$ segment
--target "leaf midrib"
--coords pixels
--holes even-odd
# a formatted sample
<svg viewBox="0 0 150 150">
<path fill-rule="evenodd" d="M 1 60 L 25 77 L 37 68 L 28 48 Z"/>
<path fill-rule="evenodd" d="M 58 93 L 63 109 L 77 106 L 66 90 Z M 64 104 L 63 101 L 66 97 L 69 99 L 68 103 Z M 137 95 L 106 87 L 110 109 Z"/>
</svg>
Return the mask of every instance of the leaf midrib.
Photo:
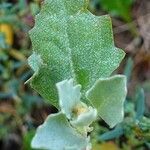
<svg viewBox="0 0 150 150">
<path fill-rule="evenodd" d="M 77 15 L 78 13 L 78 15 L 82 13 L 83 13 L 83 9 L 82 11 L 80 10 L 76 13 L 72 15 L 68 15 L 66 10 L 67 10 L 63 0 L 62 1 L 63 4 L 65 15 L 63 15 L 68 17 L 65 17 L 66 23 L 66 30 L 65 30 L 67 41 L 68 39 L 68 48 L 70 59 L 69 58 L 70 62 L 69 61 L 70 65 L 72 76 L 74 80 L 75 83 L 78 83 L 75 71 L 74 64 L 73 60 L 72 49 L 70 45 L 70 39 L 68 35 L 68 31 L 67 33 L 68 29 L 68 21 L 70 21 L 70 17 L 71 18 Z M 85 11 L 88 11 L 86 7 L 84 7 Z M 85 1 L 86 3 L 86 0 Z"/>
</svg>

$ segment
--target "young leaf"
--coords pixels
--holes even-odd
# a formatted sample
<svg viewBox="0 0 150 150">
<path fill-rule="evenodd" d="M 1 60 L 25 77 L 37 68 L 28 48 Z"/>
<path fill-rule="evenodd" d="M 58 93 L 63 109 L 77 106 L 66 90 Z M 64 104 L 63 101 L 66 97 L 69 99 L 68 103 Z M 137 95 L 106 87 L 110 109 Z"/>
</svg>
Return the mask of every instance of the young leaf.
<svg viewBox="0 0 150 150">
<path fill-rule="evenodd" d="M 54 105 L 58 108 L 58 98 L 57 91 L 55 85 L 56 83 L 69 78 L 74 78 L 77 83 L 82 85 L 82 88 L 84 92 L 91 87 L 98 78 L 103 77 L 108 77 L 118 66 L 120 62 L 124 56 L 124 52 L 114 46 L 111 20 L 109 16 L 104 16 L 100 17 L 92 15 L 87 9 L 87 0 L 55 0 L 57 1 L 49 0 L 45 0 L 44 6 L 43 6 L 41 11 L 36 17 L 35 23 L 35 27 L 30 31 L 30 35 L 32 43 L 33 50 L 42 60 L 45 65 L 39 66 L 39 71 L 33 77 L 31 81 L 32 87 L 38 91 L 44 98 L 48 100 Z"/>
<path fill-rule="evenodd" d="M 64 114 L 60 113 L 59 113 L 48 116 L 48 117 L 44 123 L 44 124 L 39 127 L 32 141 L 32 147 L 35 148 L 39 149 L 58 150 L 81 150 L 86 148 L 88 142 L 88 138 L 85 137 L 78 133 L 75 129 L 71 127 Z"/>
<path fill-rule="evenodd" d="M 72 125 L 76 126 L 85 127 L 83 126 L 87 127 L 96 119 L 97 115 L 97 110 L 91 107 L 89 107 L 84 103 L 80 101 L 81 93 L 80 94 L 81 85 L 73 85 L 73 79 L 69 79 L 71 80 L 65 80 L 60 82 L 56 84 L 58 90 L 59 96 L 59 103 L 61 110 L 66 116 L 69 120 L 70 119 L 72 120 L 70 121 Z"/>
<path fill-rule="evenodd" d="M 73 79 L 69 79 L 71 80 L 65 80 L 60 82 L 56 84 L 58 90 L 59 98 L 59 104 L 63 113 L 67 116 L 67 117 L 69 120 L 72 116 L 73 109 L 80 103 L 80 98 L 81 94 L 80 92 L 81 86 L 79 85 L 74 86 L 73 83 Z"/>
<path fill-rule="evenodd" d="M 96 82 L 92 88 L 86 93 L 87 97 L 91 102 L 96 109 L 97 107 L 98 113 L 98 114 L 110 127 L 114 127 L 115 125 L 123 120 L 124 112 L 123 108 L 126 95 L 127 91 L 126 86 L 126 77 L 122 75 L 115 75 L 115 76 L 108 78 L 101 78 L 97 81 Z"/>
<path fill-rule="evenodd" d="M 97 110 L 91 107 L 89 107 L 87 111 L 82 113 L 81 114 L 77 116 L 77 118 L 71 121 L 71 124 L 78 127 L 88 127 L 92 122 L 96 120 L 97 116 Z"/>
</svg>

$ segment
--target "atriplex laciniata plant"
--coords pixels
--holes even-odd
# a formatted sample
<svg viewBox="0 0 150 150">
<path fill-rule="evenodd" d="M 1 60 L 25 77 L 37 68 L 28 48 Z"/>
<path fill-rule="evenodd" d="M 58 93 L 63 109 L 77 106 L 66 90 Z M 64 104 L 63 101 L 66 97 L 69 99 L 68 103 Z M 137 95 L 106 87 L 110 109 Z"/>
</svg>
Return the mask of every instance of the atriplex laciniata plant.
<svg viewBox="0 0 150 150">
<path fill-rule="evenodd" d="M 88 0 L 45 0 L 45 1 L 40 13 L 36 16 L 34 28 L 30 32 L 30 36 L 32 41 L 33 53 L 28 60 L 29 64 L 35 73 L 30 80 L 31 86 L 45 99 L 53 105 L 58 108 L 59 112 L 48 116 L 44 124 L 39 127 L 32 141 L 32 147 L 35 148 L 53 150 L 87 150 L 91 149 L 90 138 L 87 133 L 92 131 L 91 123 L 100 117 L 111 127 L 114 127 L 115 125 L 123 120 L 123 106 L 126 95 L 126 78 L 122 75 L 116 75 L 109 77 L 112 72 L 117 68 L 124 56 L 124 52 L 114 46 L 111 21 L 110 16 L 100 16 L 102 17 L 95 16 L 88 11 Z"/>
</svg>

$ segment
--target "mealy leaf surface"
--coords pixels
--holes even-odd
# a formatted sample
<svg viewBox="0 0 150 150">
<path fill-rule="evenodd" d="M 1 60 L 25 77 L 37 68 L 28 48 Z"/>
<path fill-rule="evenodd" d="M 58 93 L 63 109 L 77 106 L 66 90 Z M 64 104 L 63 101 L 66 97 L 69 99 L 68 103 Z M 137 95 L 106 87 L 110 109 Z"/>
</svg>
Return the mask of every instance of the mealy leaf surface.
<svg viewBox="0 0 150 150">
<path fill-rule="evenodd" d="M 32 69 L 36 70 L 34 75 L 31 79 L 31 84 L 33 88 L 37 90 L 40 94 L 52 104 L 58 108 L 58 99 L 57 90 L 55 85 L 56 83 L 66 79 L 73 78 L 77 83 L 82 85 L 83 94 L 93 85 L 98 78 L 107 77 L 117 68 L 120 62 L 124 56 L 124 52 L 120 49 L 116 48 L 114 44 L 113 37 L 111 20 L 109 16 L 95 16 L 87 10 L 88 2 L 87 0 L 45 0 L 42 8 L 40 13 L 36 16 L 34 28 L 30 32 L 30 36 L 32 43 L 35 59 L 31 55 L 33 63 L 39 56 L 42 63 L 38 63 L 39 67 L 34 68 L 34 65 L 31 65 Z M 31 60 L 29 64 L 32 64 Z"/>
<path fill-rule="evenodd" d="M 123 121 L 124 113 L 124 103 L 126 96 L 127 92 L 126 85 L 126 76 L 122 75 L 117 75 L 107 78 L 101 78 L 95 82 L 95 83 L 91 89 L 87 91 L 86 95 L 87 97 L 91 102 L 96 109 L 97 107 L 98 114 L 110 127 L 114 127 L 117 124 Z"/>
<path fill-rule="evenodd" d="M 56 150 L 81 150 L 87 147 L 88 139 L 86 136 L 83 136 L 77 132 L 74 128 L 71 127 L 65 115 L 61 113 L 56 113 L 58 114 L 53 114 L 47 117 L 47 118 L 44 123 L 44 124 L 38 127 L 37 131 L 32 141 L 32 147 L 37 149 Z"/>
</svg>

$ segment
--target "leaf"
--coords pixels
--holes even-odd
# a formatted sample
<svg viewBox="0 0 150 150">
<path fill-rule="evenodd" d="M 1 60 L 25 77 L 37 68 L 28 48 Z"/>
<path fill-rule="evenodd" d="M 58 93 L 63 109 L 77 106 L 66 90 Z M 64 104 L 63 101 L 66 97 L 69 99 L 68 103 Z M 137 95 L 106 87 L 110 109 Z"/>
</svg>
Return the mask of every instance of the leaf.
<svg viewBox="0 0 150 150">
<path fill-rule="evenodd" d="M 128 22 L 131 21 L 131 7 L 134 0 L 112 0 L 114 1 L 110 0 L 99 0 L 100 3 L 102 8 L 106 11 L 107 11 L 112 14 L 112 15 L 121 17 L 126 21 Z"/>
<path fill-rule="evenodd" d="M 65 150 L 63 149 L 70 150 L 74 150 L 78 149 L 81 150 L 85 148 L 86 148 L 87 143 L 88 139 L 85 137 L 79 134 L 75 129 L 70 126 L 64 114 L 60 113 L 59 113 L 48 116 L 48 117 L 44 123 L 44 124 L 39 127 L 32 141 L 32 147 L 35 148 L 41 149 L 56 150 Z"/>
<path fill-rule="evenodd" d="M 131 57 L 130 56 L 127 60 L 124 71 L 123 75 L 124 74 L 126 76 L 128 81 L 130 80 L 133 67 L 133 61 Z"/>
<path fill-rule="evenodd" d="M 123 120 L 124 112 L 123 107 L 127 92 L 126 85 L 126 77 L 122 75 L 115 75 L 115 76 L 108 78 L 101 78 L 98 80 L 96 82 L 92 88 L 86 93 L 87 98 L 89 99 L 95 108 L 97 108 L 98 112 L 98 114 L 110 127 L 114 127 L 115 125 Z"/>
<path fill-rule="evenodd" d="M 124 56 L 124 52 L 114 46 L 111 20 L 109 16 L 104 16 L 100 17 L 92 15 L 87 9 L 87 0 L 58 0 L 54 1 L 52 0 L 45 0 L 44 6 L 43 6 L 41 11 L 36 17 L 35 24 L 34 28 L 30 32 L 30 39 L 31 37 L 33 51 L 40 56 L 45 66 L 39 66 L 39 71 L 34 76 L 31 81 L 31 86 L 35 89 L 46 99 L 50 101 L 50 103 L 58 107 L 58 97 L 56 88 L 55 84 L 65 79 L 74 78 L 75 81 L 82 86 L 83 95 L 86 90 L 90 88 L 99 77 L 108 77 L 118 66 L 120 62 Z"/>
<path fill-rule="evenodd" d="M 122 126 L 120 125 L 119 125 L 114 129 L 109 131 L 103 134 L 98 137 L 98 140 L 110 140 L 118 138 L 124 134 L 124 130 Z"/>
<path fill-rule="evenodd" d="M 136 103 L 136 119 L 139 120 L 144 116 L 145 108 L 145 99 L 144 90 L 142 88 L 138 88 L 136 92 L 136 97 L 135 95 Z"/>
<path fill-rule="evenodd" d="M 23 135 L 23 150 L 33 150 L 31 147 L 31 141 L 35 133 L 35 131 L 33 130 L 31 130 L 29 131 Z"/>
<path fill-rule="evenodd" d="M 77 118 L 71 121 L 71 124 L 78 127 L 88 127 L 92 122 L 96 120 L 97 116 L 97 110 L 91 107 L 89 107 L 87 111 L 82 113 L 78 116 L 77 117 Z"/>
<path fill-rule="evenodd" d="M 56 84 L 58 90 L 59 96 L 59 103 L 61 110 L 66 116 L 67 118 L 71 120 L 71 124 L 76 127 L 76 126 L 85 127 L 85 126 L 88 127 L 95 119 L 96 121 L 97 114 L 97 110 L 91 107 L 89 107 L 84 103 L 80 101 L 81 93 L 80 94 L 81 85 L 73 85 L 73 79 L 69 79 L 71 80 L 65 80 L 60 82 Z"/>
<path fill-rule="evenodd" d="M 58 90 L 59 96 L 59 104 L 63 113 L 65 113 L 68 119 L 71 119 L 73 110 L 80 102 L 81 104 L 80 100 L 81 94 L 80 92 L 81 86 L 79 85 L 74 86 L 73 83 L 73 79 L 69 79 L 71 80 L 65 80 L 60 82 L 56 84 Z"/>
</svg>

